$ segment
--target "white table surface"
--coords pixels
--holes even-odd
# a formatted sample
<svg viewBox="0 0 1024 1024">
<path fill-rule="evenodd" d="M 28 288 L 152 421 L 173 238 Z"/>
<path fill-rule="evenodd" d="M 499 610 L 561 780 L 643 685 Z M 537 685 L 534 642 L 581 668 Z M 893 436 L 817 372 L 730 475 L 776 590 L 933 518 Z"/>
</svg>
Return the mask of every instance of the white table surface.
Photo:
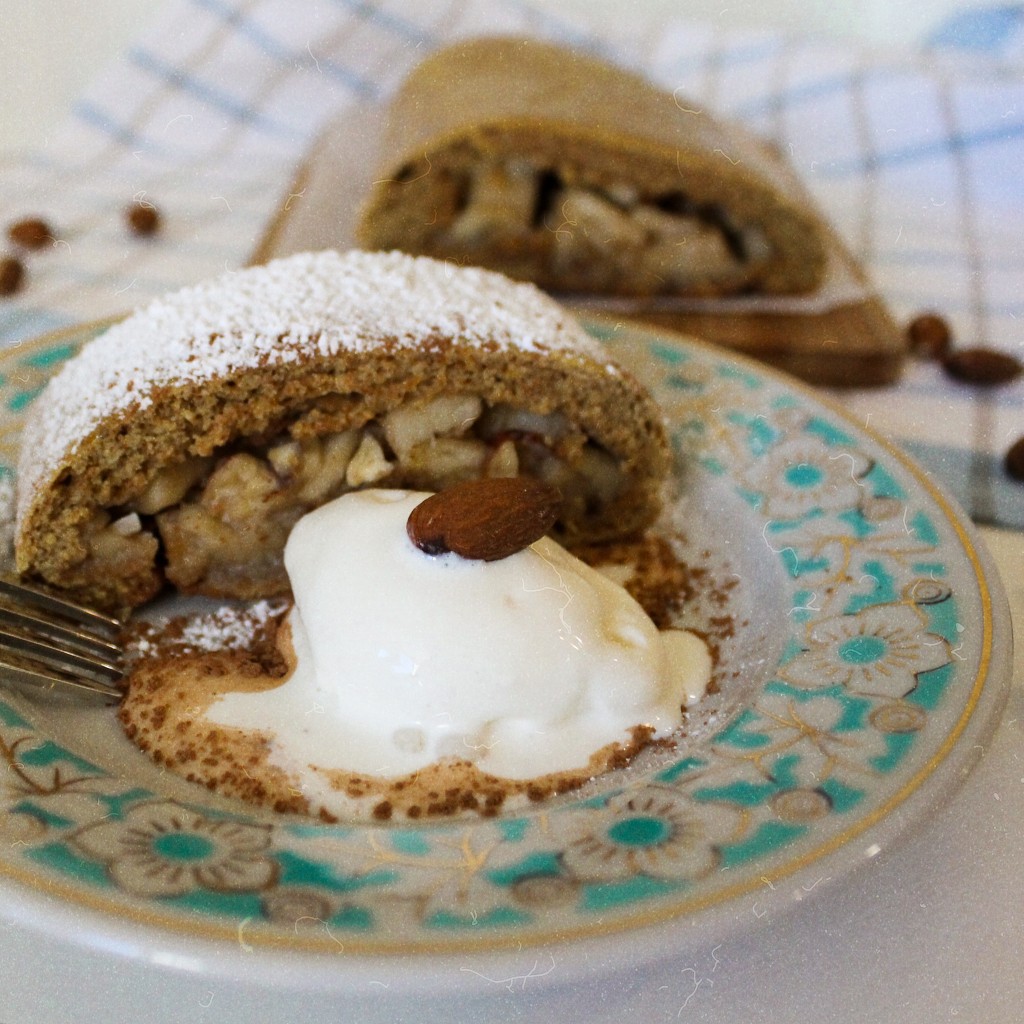
<svg viewBox="0 0 1024 1024">
<path fill-rule="evenodd" d="M 1024 989 L 1020 955 L 1024 940 L 1024 658 L 1018 649 L 1011 698 L 1004 720 L 959 794 L 912 837 L 853 876 L 830 885 L 826 876 L 817 897 L 688 963 L 680 963 L 677 984 L 630 1007 L 630 1020 L 775 1021 L 823 1024 L 1008 1022 L 1021 1019 Z M 90 77 L 142 29 L 156 6 L 144 0 L 0 0 L 0 156 L 42 145 Z M 979 6 L 946 0 L 890 0 L 836 5 L 795 0 L 761 0 L 730 5 L 721 0 L 635 0 L 724 23 L 761 23 L 888 42 L 914 41 L 955 7 Z M 1009 598 L 1016 634 L 1024 638 L 1024 534 L 982 527 L 981 536 L 993 556 Z M 572 0 L 572 6 L 587 5 L 612 23 L 622 6 L 619 0 Z M 16 1024 L 8 1017 L 0 994 L 0 1024 Z"/>
</svg>

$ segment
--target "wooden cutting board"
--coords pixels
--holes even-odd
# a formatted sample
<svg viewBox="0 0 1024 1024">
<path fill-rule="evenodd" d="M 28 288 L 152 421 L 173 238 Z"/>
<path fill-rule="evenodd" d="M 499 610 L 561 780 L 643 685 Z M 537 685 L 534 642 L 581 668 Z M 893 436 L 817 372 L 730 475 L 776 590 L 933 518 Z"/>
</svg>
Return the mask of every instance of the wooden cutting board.
<svg viewBox="0 0 1024 1024">
<path fill-rule="evenodd" d="M 605 317 L 635 320 L 698 338 L 742 352 L 820 386 L 874 386 L 892 383 L 899 375 L 907 352 L 904 336 L 836 233 L 832 231 L 829 276 L 821 290 L 809 296 L 772 298 L 751 296 L 709 300 L 604 301 L 572 296 L 556 296 L 577 314 L 596 313 Z M 325 130 L 280 204 L 278 212 L 252 256 L 253 264 L 303 250 L 352 248 L 358 209 L 371 184 L 384 110 L 378 106 L 362 105 L 348 109 Z M 780 173 L 791 173 L 780 160 Z"/>
<path fill-rule="evenodd" d="M 833 236 L 833 258 L 850 281 L 860 283 L 827 303 L 810 298 L 776 303 L 777 309 L 766 308 L 770 303 L 745 303 L 743 299 L 715 301 L 704 308 L 672 309 L 634 305 L 632 309 L 605 308 L 605 314 L 622 316 L 702 339 L 739 351 L 816 385 L 833 387 L 878 386 L 892 383 L 899 378 L 907 352 L 906 337 L 837 237 Z M 597 308 L 594 304 L 567 303 L 578 314 Z"/>
</svg>

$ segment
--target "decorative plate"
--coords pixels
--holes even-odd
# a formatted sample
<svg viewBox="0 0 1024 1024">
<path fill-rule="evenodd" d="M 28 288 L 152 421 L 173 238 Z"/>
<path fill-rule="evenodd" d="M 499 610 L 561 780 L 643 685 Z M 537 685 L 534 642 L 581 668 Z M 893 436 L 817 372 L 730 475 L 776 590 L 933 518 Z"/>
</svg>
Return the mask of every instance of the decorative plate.
<svg viewBox="0 0 1024 1024">
<path fill-rule="evenodd" d="M 891 839 L 948 794 L 973 758 L 969 749 L 994 725 L 1009 685 L 1008 617 L 964 518 L 918 468 L 808 390 L 756 364 L 680 339 L 594 321 L 591 330 L 652 386 L 668 417 L 680 467 L 673 517 L 688 524 L 690 544 L 731 580 L 729 606 L 737 627 L 721 653 L 728 679 L 674 752 L 597 780 L 584 794 L 497 817 L 430 824 L 331 825 L 257 812 L 160 773 L 120 735 L 109 709 L 66 706 L 0 690 L 0 888 L 5 877 L 88 909 L 95 929 L 121 922 L 217 940 L 247 948 L 374 955 L 520 949 L 538 942 L 612 935 L 643 925 L 689 923 L 809 869 L 834 876 Z M 21 417 L 52 371 L 98 328 L 93 324 L 13 349 L 0 358 L 0 463 L 11 478 Z M 858 857 L 843 855 L 858 839 Z"/>
</svg>

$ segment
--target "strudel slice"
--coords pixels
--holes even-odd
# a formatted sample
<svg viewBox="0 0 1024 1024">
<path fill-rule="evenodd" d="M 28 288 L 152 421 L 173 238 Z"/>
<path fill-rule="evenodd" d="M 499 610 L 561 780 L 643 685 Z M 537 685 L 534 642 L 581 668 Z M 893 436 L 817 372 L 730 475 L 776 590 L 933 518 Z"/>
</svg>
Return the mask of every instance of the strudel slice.
<svg viewBox="0 0 1024 1024">
<path fill-rule="evenodd" d="M 360 245 L 374 249 L 399 249 L 488 267 L 556 292 L 638 296 L 716 296 L 743 292 L 804 293 L 820 285 L 827 265 L 824 227 L 766 150 L 639 76 L 581 53 L 529 39 L 487 38 L 458 43 L 427 58 L 411 73 L 389 106 L 382 160 L 356 230 Z"/>
<path fill-rule="evenodd" d="M 16 553 L 18 571 L 101 607 L 125 610 L 150 599 L 168 582 L 183 592 L 250 599 L 287 590 L 281 555 L 289 530 L 303 514 L 347 490 L 375 486 L 437 490 L 459 480 L 487 475 L 535 475 L 558 485 L 564 501 L 555 536 L 571 544 L 625 535 L 643 529 L 656 516 L 669 457 L 661 415 L 649 395 L 559 306 L 536 289 L 491 273 L 400 253 L 306 253 L 236 272 L 157 301 L 90 342 L 51 382 L 26 422 L 20 461 Z"/>
</svg>

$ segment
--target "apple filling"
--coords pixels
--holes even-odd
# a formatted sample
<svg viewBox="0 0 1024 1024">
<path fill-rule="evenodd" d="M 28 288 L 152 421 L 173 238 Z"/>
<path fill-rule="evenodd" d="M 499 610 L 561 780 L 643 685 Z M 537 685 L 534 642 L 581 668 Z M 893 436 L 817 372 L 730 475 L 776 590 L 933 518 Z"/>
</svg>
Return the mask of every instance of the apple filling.
<svg viewBox="0 0 1024 1024">
<path fill-rule="evenodd" d="M 96 512 L 79 533 L 85 555 L 74 574 L 81 583 L 138 573 L 143 568 L 184 592 L 223 597 L 253 598 L 287 591 L 288 583 L 282 560 L 285 543 L 294 524 L 307 512 L 348 491 L 374 486 L 436 491 L 466 479 L 531 475 L 558 487 L 563 497 L 563 517 L 584 520 L 599 513 L 618 497 L 625 480 L 616 460 L 558 412 L 542 414 L 502 404 L 490 405 L 471 394 L 443 394 L 428 400 L 406 404 L 358 427 L 312 436 L 298 436 L 300 429 L 273 438 L 235 442 L 212 457 L 193 457 L 159 470 L 140 493 L 116 508 Z"/>
<path fill-rule="evenodd" d="M 633 185 L 584 181 L 577 174 L 536 167 L 531 161 L 521 158 L 477 165 L 472 171 L 446 175 L 451 194 L 449 201 L 437 204 L 437 218 L 426 247 L 448 252 L 458 251 L 487 265 L 489 257 L 500 257 L 503 269 L 519 276 L 536 276 L 538 263 L 544 267 L 543 282 L 571 290 L 621 292 L 640 294 L 691 294 L 743 288 L 772 256 L 764 232 L 754 224 L 739 226 L 720 204 L 699 202 L 678 190 L 647 196 Z M 428 183 L 436 189 L 438 178 L 431 177 Z"/>
</svg>

